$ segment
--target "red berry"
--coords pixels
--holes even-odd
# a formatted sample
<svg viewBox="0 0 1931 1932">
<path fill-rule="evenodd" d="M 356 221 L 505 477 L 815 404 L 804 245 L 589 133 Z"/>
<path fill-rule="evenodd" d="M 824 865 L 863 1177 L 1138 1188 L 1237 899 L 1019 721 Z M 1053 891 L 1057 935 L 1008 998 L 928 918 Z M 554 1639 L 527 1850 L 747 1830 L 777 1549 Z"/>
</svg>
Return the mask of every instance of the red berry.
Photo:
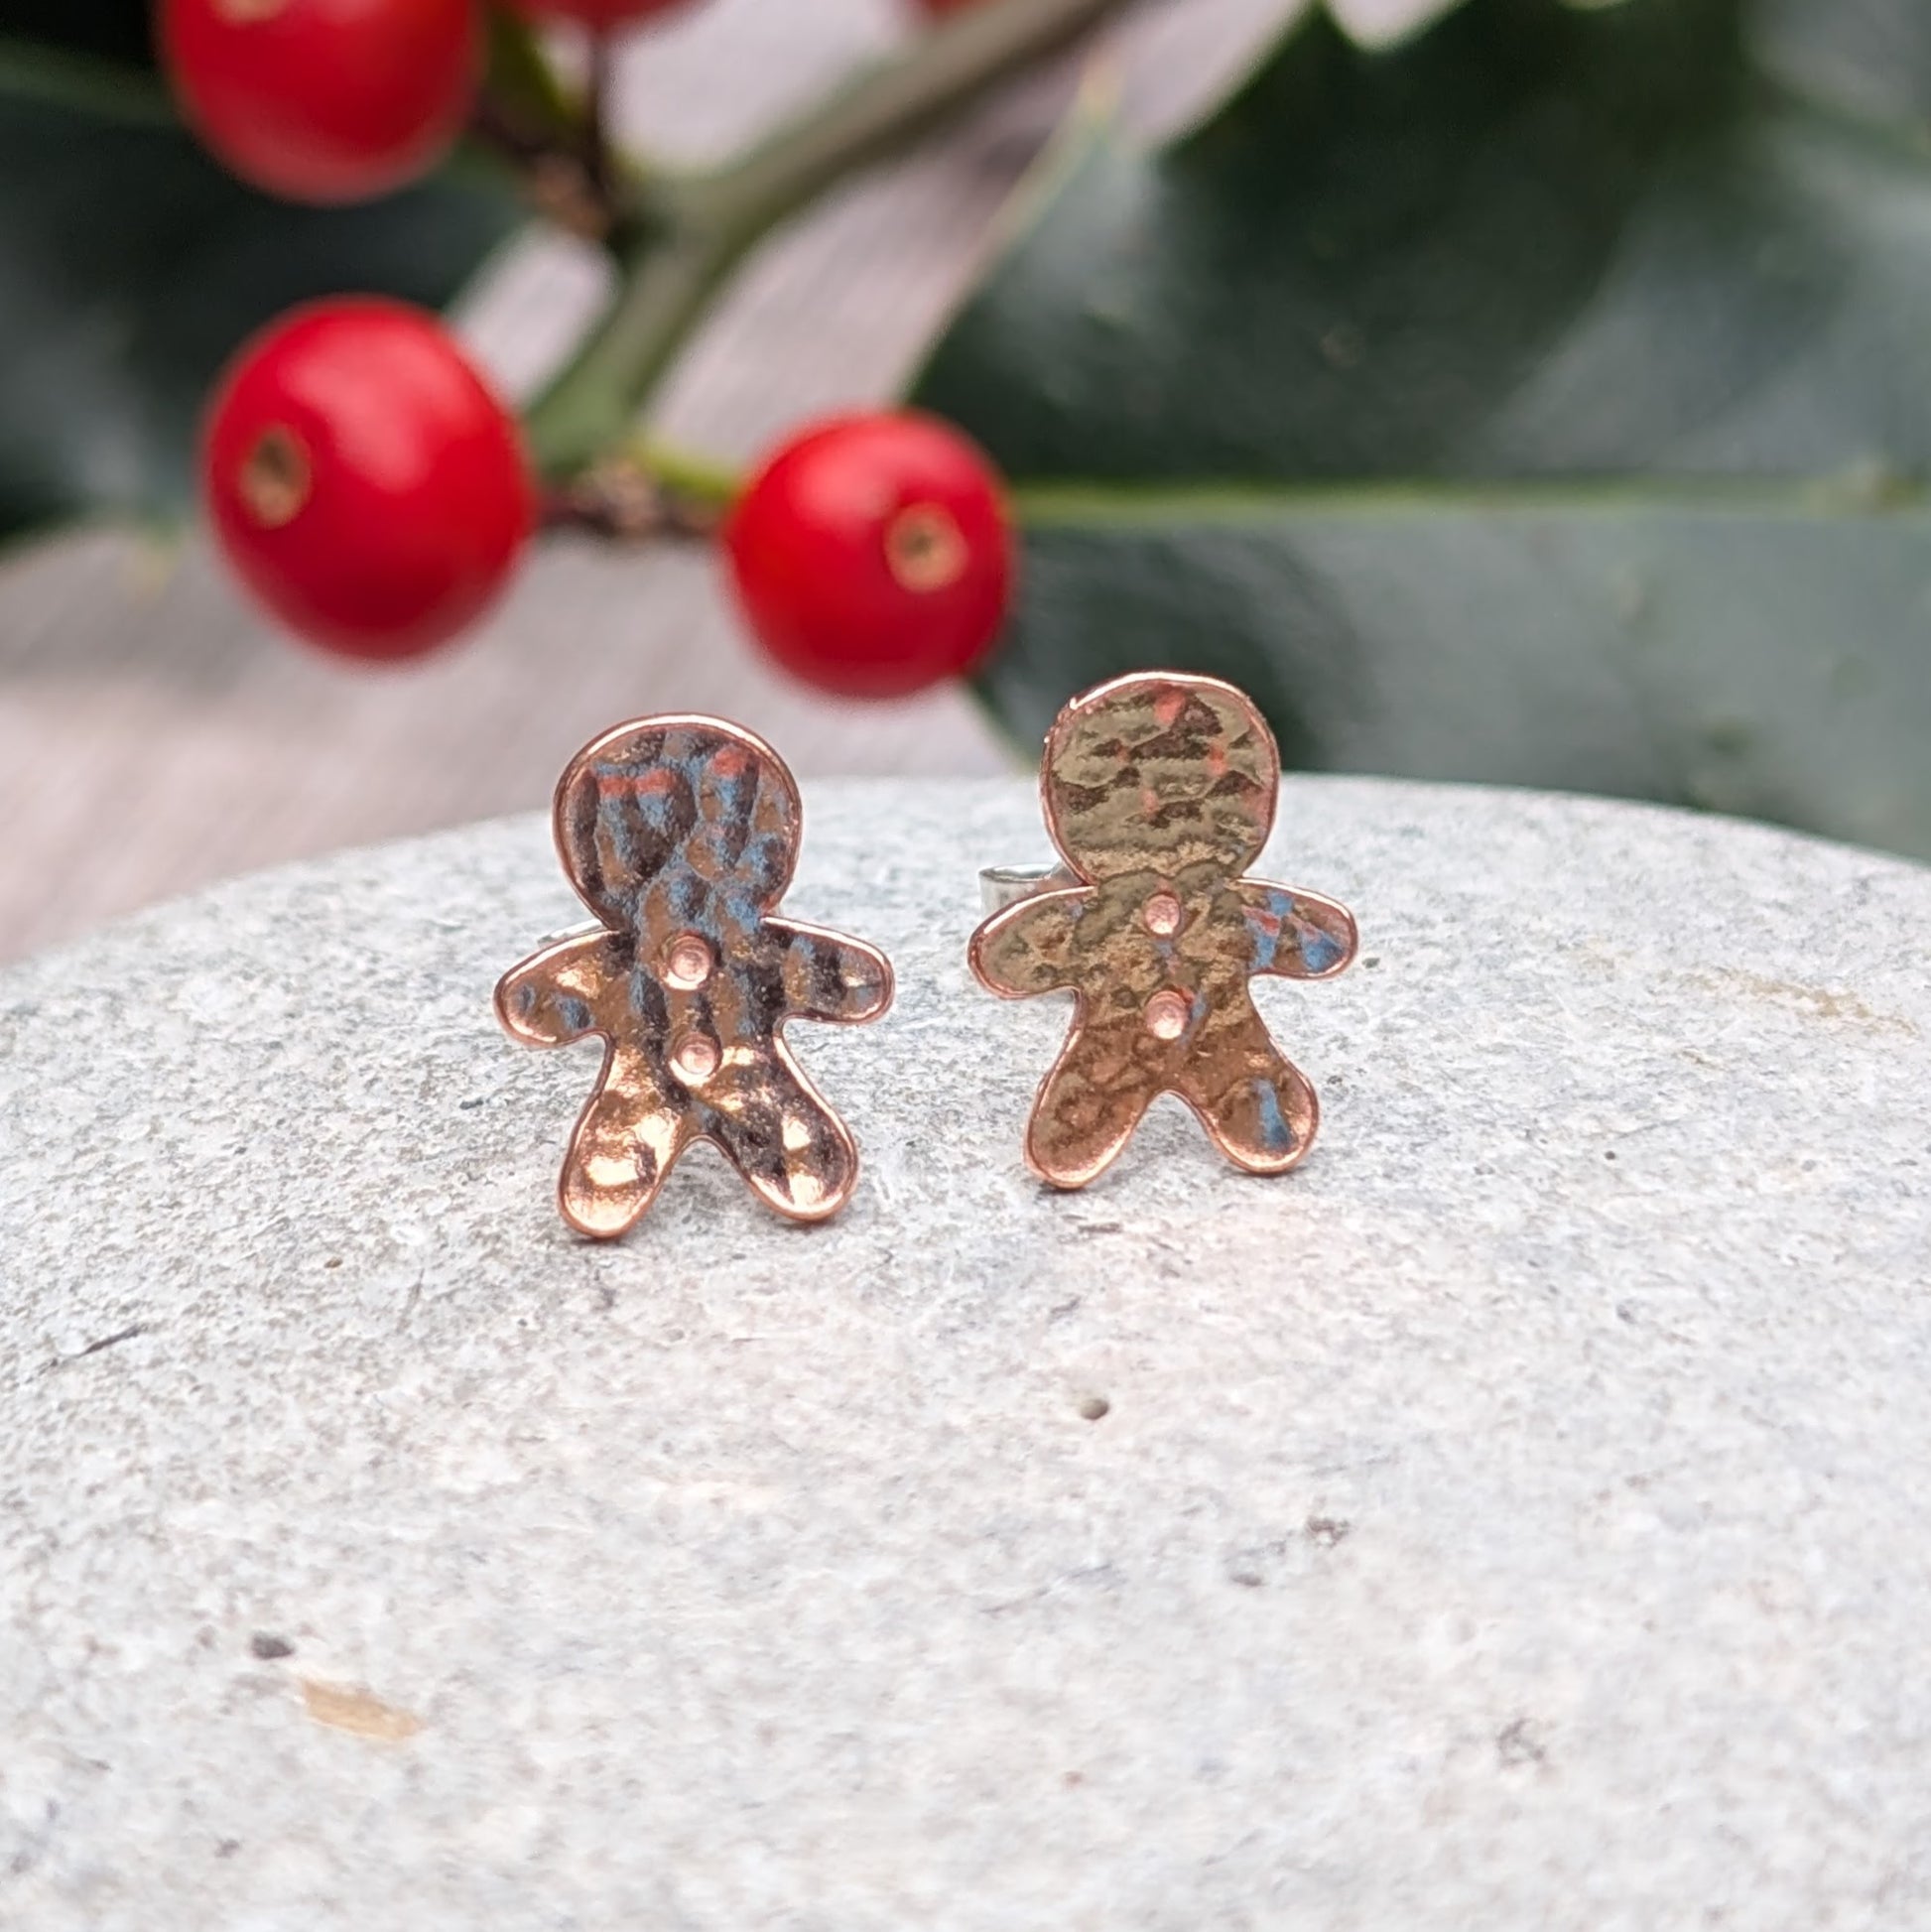
<svg viewBox="0 0 1931 1932">
<path fill-rule="evenodd" d="M 223 163 L 254 185 L 286 197 L 320 203 L 365 199 L 402 186 L 436 164 L 468 116 L 480 67 L 481 46 L 474 0 L 163 0 L 162 37 L 165 56 L 185 116 Z"/>
<path fill-rule="evenodd" d="M 753 630 L 771 655 L 802 680 L 839 695 L 875 698 L 903 696 L 972 669 L 990 648 L 1004 619 L 1013 574 L 1012 540 L 1000 480 L 981 451 L 959 432 L 937 418 L 909 413 L 849 415 L 813 426 L 783 447 L 753 479 L 732 512 L 723 535 L 738 594 Z"/>
<path fill-rule="evenodd" d="M 608 32 L 656 15 L 666 14 L 690 4 L 690 0 L 512 0 L 518 11 L 535 18 L 572 20 L 593 30 Z"/>
<path fill-rule="evenodd" d="M 255 595 L 290 628 L 324 649 L 360 659 L 401 659 L 428 652 L 462 630 L 502 592 L 532 529 L 536 501 L 516 423 L 435 317 L 398 303 L 358 298 L 316 304 L 289 314 L 243 348 L 211 403 L 203 450 L 203 485 L 211 520 L 230 564 Z"/>
</svg>

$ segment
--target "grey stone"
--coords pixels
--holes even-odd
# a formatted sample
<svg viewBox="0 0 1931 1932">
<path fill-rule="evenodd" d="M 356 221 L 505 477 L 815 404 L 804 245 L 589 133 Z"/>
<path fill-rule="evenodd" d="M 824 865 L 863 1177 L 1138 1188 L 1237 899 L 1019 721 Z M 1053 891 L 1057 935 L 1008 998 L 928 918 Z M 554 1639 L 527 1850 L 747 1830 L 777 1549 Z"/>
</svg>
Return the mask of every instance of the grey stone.
<svg viewBox="0 0 1931 1932">
<path fill-rule="evenodd" d="M 1364 963 L 1331 986 L 1260 985 L 1262 1005 L 1325 1098 L 1325 1139 L 1297 1175 L 1265 1183 L 1227 1169 L 1172 1102 L 1091 1193 L 1055 1197 L 1023 1172 L 1019 1131 L 1066 1009 L 980 996 L 963 964 L 979 862 L 1047 855 L 1028 786 L 819 786 L 791 911 L 879 941 L 899 963 L 900 1005 L 872 1028 L 793 1028 L 798 1050 L 858 1132 L 868 1169 L 848 1214 L 820 1229 L 778 1223 L 701 1151 L 628 1243 L 583 1245 L 555 1217 L 552 1179 L 595 1053 L 523 1054 L 496 1034 L 487 1000 L 495 973 L 578 915 L 534 818 L 352 854 L 220 888 L 0 975 L 0 1923 L 46 1932 L 491 1928 L 1448 1928 L 1899 1927 L 1931 1921 L 1931 872 L 1763 830 L 1622 806 L 1356 781 L 1293 781 L 1267 870 L 1356 906 Z"/>
</svg>

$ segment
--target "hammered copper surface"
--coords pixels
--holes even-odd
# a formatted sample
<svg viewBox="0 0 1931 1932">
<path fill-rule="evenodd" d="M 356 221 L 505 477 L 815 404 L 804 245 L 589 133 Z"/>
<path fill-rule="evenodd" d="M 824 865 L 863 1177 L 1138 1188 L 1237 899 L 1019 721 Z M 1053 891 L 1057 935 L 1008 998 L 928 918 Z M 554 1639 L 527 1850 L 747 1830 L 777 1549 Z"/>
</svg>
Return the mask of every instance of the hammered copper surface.
<svg viewBox="0 0 1931 1932">
<path fill-rule="evenodd" d="M 595 1035 L 607 1042 L 603 1066 L 572 1140 L 559 1191 L 563 1216 L 583 1234 L 607 1238 L 625 1233 L 647 1210 L 679 1155 L 697 1138 L 713 1141 L 769 1206 L 797 1220 L 824 1220 L 850 1197 L 859 1165 L 853 1139 L 789 1054 L 781 1029 L 793 1017 L 847 1023 L 875 1019 L 892 1003 L 892 968 L 882 953 L 858 941 L 774 916 L 794 870 L 803 822 L 798 790 L 782 760 L 755 734 L 716 718 L 678 715 L 642 719 L 619 726 L 583 749 L 567 769 L 556 793 L 555 836 L 567 874 L 600 925 L 550 945 L 506 974 L 496 990 L 496 1011 L 509 1034 L 528 1045 L 558 1046 Z"/>
<path fill-rule="evenodd" d="M 1276 808 L 1280 763 L 1271 733 L 1249 699 L 1229 685 L 1203 677 L 1156 672 L 1118 679 L 1077 698 L 1060 713 L 1047 739 L 1040 783 L 1049 833 L 1078 884 L 1042 890 L 985 920 L 971 938 L 970 964 L 988 990 L 1012 998 L 1071 988 L 1077 1009 L 1064 1049 L 1039 1090 L 1027 1132 L 1027 1161 L 1049 1183 L 1071 1189 L 1089 1184 L 1118 1156 L 1154 1096 L 1170 1091 L 1188 1102 L 1229 1160 L 1255 1173 L 1283 1173 L 1305 1157 L 1318 1131 L 1319 1107 L 1311 1082 L 1279 1052 L 1251 1000 L 1247 980 L 1257 972 L 1313 980 L 1345 971 L 1357 948 L 1355 921 L 1330 898 L 1241 876 L 1264 848 Z"/>
</svg>

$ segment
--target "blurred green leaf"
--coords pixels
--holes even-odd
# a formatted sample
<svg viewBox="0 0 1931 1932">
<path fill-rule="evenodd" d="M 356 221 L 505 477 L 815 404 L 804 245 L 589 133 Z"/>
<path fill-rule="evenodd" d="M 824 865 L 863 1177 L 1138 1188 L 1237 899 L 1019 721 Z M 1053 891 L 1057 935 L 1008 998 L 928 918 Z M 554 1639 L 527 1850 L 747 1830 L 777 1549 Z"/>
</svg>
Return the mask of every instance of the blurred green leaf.
<svg viewBox="0 0 1931 1932">
<path fill-rule="evenodd" d="M 1080 686 L 1137 664 L 1219 671 L 1255 690 L 1300 765 L 1558 785 L 1721 806 L 1931 854 L 1931 522 L 1916 505 L 1931 451 L 1931 168 L 1917 139 L 1796 94 L 1786 32 L 1774 78 L 1754 63 L 1766 18 L 1731 0 L 1632 0 L 1583 11 L 1542 0 L 1473 0 L 1410 44 L 1370 54 L 1313 15 L 1209 126 L 1153 156 L 1093 125 L 1063 149 L 1026 228 L 936 353 L 917 396 L 979 435 L 1017 483 L 1027 527 L 1029 582 L 1011 637 L 982 684 L 997 712 L 1027 737 Z M 1858 0 L 1870 21 L 1904 12 Z"/>
<path fill-rule="evenodd" d="M 168 516 L 182 508 L 190 488 L 197 420 L 212 376 L 247 335 L 292 304 L 325 294 L 378 291 L 437 308 L 448 303 L 519 218 L 507 189 L 447 177 L 364 207 L 322 210 L 279 203 L 231 179 L 175 121 L 157 77 L 109 55 L 145 55 L 143 7 L 1 3 L 0 67 L 0 539 L 64 519 L 98 513 Z"/>
<path fill-rule="evenodd" d="M 0 0 L 0 38 L 13 42 L 35 44 L 139 67 L 154 65 L 150 0 Z"/>
<path fill-rule="evenodd" d="M 1931 8 L 1922 0 L 1756 0 L 1749 21 L 1751 50 L 1758 64 L 1797 92 L 1854 114 L 1904 124 L 1931 138 Z"/>
<path fill-rule="evenodd" d="M 1136 664 L 1174 664 L 1226 677 L 1250 690 L 1275 722 L 1289 764 L 1612 793 L 1691 802 L 1923 851 L 1931 815 L 1926 726 L 1931 716 L 1931 512 L 1918 505 L 1879 509 L 1822 494 L 1712 491 L 1678 501 L 1665 492 L 1302 491 L 1268 487 L 1250 492 L 1030 491 L 1027 504 L 1029 577 L 1020 645 L 994 668 L 989 687 L 1008 715 L 1040 730 L 1064 695 Z"/>
</svg>

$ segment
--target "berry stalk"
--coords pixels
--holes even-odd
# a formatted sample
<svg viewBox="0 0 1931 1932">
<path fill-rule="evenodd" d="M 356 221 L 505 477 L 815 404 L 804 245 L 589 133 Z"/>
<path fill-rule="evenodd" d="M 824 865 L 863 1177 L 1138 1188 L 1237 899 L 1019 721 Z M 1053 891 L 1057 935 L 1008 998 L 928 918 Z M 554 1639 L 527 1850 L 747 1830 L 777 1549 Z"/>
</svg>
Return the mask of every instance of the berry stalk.
<svg viewBox="0 0 1931 1932">
<path fill-rule="evenodd" d="M 608 140 L 605 116 L 609 62 L 608 29 L 598 26 L 589 29 L 589 82 L 579 98 L 562 86 L 526 21 L 501 9 L 491 9 L 488 76 L 475 104 L 469 132 L 482 147 L 494 151 L 520 179 L 529 199 L 540 213 L 573 233 L 610 248 L 621 259 L 625 213 L 645 171 L 634 158 L 617 153 Z"/>
<path fill-rule="evenodd" d="M 738 472 L 711 459 L 653 441 L 637 441 L 619 448 L 572 477 L 549 487 L 543 496 L 543 521 L 548 528 L 575 530 L 618 541 L 637 542 L 665 539 L 704 542 L 713 541 L 740 493 L 743 479 Z"/>
<path fill-rule="evenodd" d="M 760 239 L 837 183 L 911 144 L 1009 75 L 1078 39 L 1131 0 L 992 0 L 933 30 L 904 54 L 873 68 L 725 168 L 703 175 L 655 177 L 640 188 L 620 256 L 624 278 L 613 304 L 525 419 L 531 449 L 542 471 L 553 478 L 572 477 L 628 437 L 634 421 L 719 289 Z"/>
</svg>

